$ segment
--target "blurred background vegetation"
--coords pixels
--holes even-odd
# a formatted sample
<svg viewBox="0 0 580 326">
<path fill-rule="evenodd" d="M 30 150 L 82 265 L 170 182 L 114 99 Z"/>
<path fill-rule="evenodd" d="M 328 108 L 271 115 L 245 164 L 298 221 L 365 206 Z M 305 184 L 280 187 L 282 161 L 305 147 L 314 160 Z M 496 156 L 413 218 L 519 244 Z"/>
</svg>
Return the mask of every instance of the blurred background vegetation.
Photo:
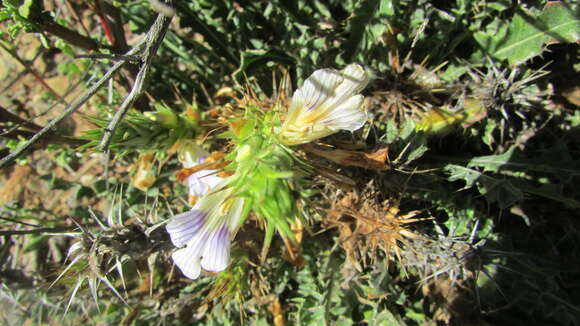
<svg viewBox="0 0 580 326">
<path fill-rule="evenodd" d="M 0 317 L 4 325 L 188 325 L 580 325 L 580 178 L 580 110 L 579 65 L 580 17 L 578 5 L 565 1 L 284 0 L 262 1 L 203 1 L 3 0 L 0 12 L 0 156 L 6 157 L 81 96 L 119 60 L 127 60 L 125 66 L 75 113 L 60 122 L 14 162 L 3 167 L 0 182 Z M 216 114 L 250 92 L 266 106 L 283 93 L 291 94 L 316 68 L 341 68 L 353 61 L 364 65 L 374 77 L 364 93 L 369 122 L 360 132 L 332 135 L 304 153 L 316 171 L 308 180 L 307 194 L 299 204 L 301 220 L 293 228 L 302 245 L 290 254 L 281 239 L 274 240 L 267 259 L 260 257 L 264 231 L 251 218 L 236 237 L 231 265 L 226 271 L 191 282 L 171 265 L 171 244 L 162 223 L 187 208 L 187 189 L 175 180 L 179 165 L 173 145 L 177 139 L 201 137 L 213 127 L 202 122 L 220 119 Z M 106 127 L 135 83 L 143 58 L 122 58 L 149 30 L 158 15 L 173 16 L 150 68 L 145 89 L 119 124 L 105 156 L 97 147 Z M 364 158 L 365 164 L 351 164 L 330 159 L 339 150 Z M 206 141 L 212 149 L 221 149 L 222 140 L 208 135 Z"/>
</svg>

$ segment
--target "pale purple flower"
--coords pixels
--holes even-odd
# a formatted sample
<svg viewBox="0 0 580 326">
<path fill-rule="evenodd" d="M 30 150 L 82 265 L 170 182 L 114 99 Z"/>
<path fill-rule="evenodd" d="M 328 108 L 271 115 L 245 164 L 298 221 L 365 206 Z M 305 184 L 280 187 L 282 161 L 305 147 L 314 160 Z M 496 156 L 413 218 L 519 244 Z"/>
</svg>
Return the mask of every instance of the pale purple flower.
<svg viewBox="0 0 580 326">
<path fill-rule="evenodd" d="M 214 272 L 222 271 L 228 267 L 231 241 L 244 220 L 244 200 L 240 197 L 232 197 L 231 188 L 225 188 L 227 180 L 223 182 L 202 197 L 190 211 L 173 217 L 166 226 L 168 232 L 174 245 L 182 248 L 174 252 L 172 256 L 174 262 L 187 278 L 194 279 L 198 278 L 202 269 Z"/>
</svg>

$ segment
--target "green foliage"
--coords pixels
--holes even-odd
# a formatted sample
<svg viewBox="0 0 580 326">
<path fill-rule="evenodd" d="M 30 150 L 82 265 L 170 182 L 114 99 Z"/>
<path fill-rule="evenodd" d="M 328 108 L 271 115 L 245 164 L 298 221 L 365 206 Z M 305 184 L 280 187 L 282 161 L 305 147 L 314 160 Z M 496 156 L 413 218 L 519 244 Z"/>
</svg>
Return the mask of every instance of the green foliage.
<svg viewBox="0 0 580 326">
<path fill-rule="evenodd" d="M 158 104 L 155 111 L 142 113 L 135 110 L 129 110 L 125 118 L 119 125 L 114 135 L 110 147 L 121 154 L 127 153 L 132 150 L 140 149 L 147 150 L 156 150 L 165 151 L 181 139 L 190 139 L 194 137 L 198 126 L 198 121 L 186 112 L 178 114 L 172 109 L 164 105 Z M 92 117 L 87 118 L 100 128 L 89 130 L 82 138 L 89 141 L 83 148 L 92 148 L 98 145 L 109 123 L 110 118 Z"/>
<path fill-rule="evenodd" d="M 480 193 L 485 196 L 490 203 L 497 203 L 503 210 L 524 199 L 524 192 L 545 198 L 559 201 L 571 208 L 580 208 L 580 202 L 561 193 L 558 188 L 548 184 L 548 179 L 536 177 L 536 182 L 543 185 L 538 186 L 529 181 L 533 172 L 545 174 L 558 178 L 560 182 L 567 182 L 580 173 L 576 168 L 579 164 L 572 159 L 566 146 L 560 146 L 554 150 L 546 152 L 541 157 L 523 158 L 514 146 L 503 154 L 478 157 L 470 159 L 466 166 L 450 164 L 444 168 L 449 175 L 449 181 L 462 180 L 466 182 L 465 189 L 471 188 L 476 184 Z"/>
<path fill-rule="evenodd" d="M 580 18 L 578 5 L 561 2 L 554 2 L 547 5 L 541 13 L 536 14 L 521 8 L 516 9 L 512 20 L 507 24 L 496 19 L 483 30 L 475 33 L 474 36 L 485 54 L 500 60 L 506 60 L 512 65 L 519 64 L 543 52 L 545 44 L 557 42 L 578 42 L 580 38 Z"/>
<path fill-rule="evenodd" d="M 0 8 L 0 21 L 4 21 L 10 18 L 13 22 L 7 29 L 9 35 L 13 38 L 21 31 L 30 32 L 34 32 L 38 30 L 33 18 L 41 13 L 43 9 L 42 1 L 34 0 L 26 0 L 22 1 L 16 0 L 3 0 L 2 2 L 3 8 Z M 3 31 L 0 31 L 0 35 L 2 35 Z"/>
</svg>

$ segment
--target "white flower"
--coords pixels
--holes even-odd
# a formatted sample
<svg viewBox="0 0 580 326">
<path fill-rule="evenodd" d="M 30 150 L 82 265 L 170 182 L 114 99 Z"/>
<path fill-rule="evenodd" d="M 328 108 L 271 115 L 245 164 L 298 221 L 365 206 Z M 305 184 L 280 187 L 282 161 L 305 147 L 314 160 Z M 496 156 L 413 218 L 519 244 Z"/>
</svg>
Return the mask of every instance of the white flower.
<svg viewBox="0 0 580 326">
<path fill-rule="evenodd" d="M 184 247 L 174 252 L 172 256 L 174 262 L 187 278 L 194 279 L 198 278 L 202 269 L 214 272 L 222 271 L 227 268 L 229 262 L 230 242 L 241 225 L 244 217 L 244 198 L 231 196 L 231 189 L 223 188 L 228 182 L 224 179 L 222 184 L 215 186 L 218 190 L 214 190 L 200 199 L 190 211 L 173 217 L 166 227 L 173 243 L 177 247 Z"/>
<path fill-rule="evenodd" d="M 317 70 L 307 79 L 302 87 L 295 91 L 287 116 L 279 132 L 279 138 L 282 143 L 288 145 L 296 145 L 310 142 L 316 139 L 321 138 L 342 130 L 354 131 L 362 127 L 366 121 L 366 116 L 361 107 L 364 97 L 358 93 L 367 85 L 369 78 L 363 67 L 357 64 L 350 64 L 340 71 L 329 69 L 323 69 Z"/>
</svg>

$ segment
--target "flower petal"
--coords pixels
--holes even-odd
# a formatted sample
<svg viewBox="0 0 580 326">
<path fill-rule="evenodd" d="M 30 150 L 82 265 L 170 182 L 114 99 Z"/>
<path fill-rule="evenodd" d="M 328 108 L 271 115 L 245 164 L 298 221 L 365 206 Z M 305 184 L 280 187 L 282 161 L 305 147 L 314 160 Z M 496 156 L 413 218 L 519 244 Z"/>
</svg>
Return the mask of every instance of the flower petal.
<svg viewBox="0 0 580 326">
<path fill-rule="evenodd" d="M 327 125 L 330 129 L 337 130 L 343 130 L 354 131 L 362 127 L 366 121 L 366 115 L 360 108 L 364 100 L 363 95 L 357 95 L 349 98 L 337 107 L 330 113 L 329 113 L 327 118 L 321 121 L 321 123 Z"/>
<path fill-rule="evenodd" d="M 188 182 L 189 192 L 190 196 L 195 196 L 199 197 L 204 195 L 208 193 L 210 189 L 212 189 L 224 179 L 216 175 L 217 170 L 201 170 L 189 176 L 187 180 Z"/>
<path fill-rule="evenodd" d="M 366 121 L 366 116 L 361 107 L 364 97 L 357 95 L 368 83 L 368 76 L 362 65 L 352 64 L 339 71 L 328 69 L 316 70 L 294 94 L 287 116 L 279 132 L 281 142 L 287 145 L 296 145 L 308 142 L 331 134 L 343 129 L 353 131 L 360 128 Z"/>
<path fill-rule="evenodd" d="M 222 271 L 227 268 L 229 262 L 230 246 L 230 240 L 229 231 L 226 226 L 222 226 L 218 231 L 213 233 L 205 246 L 202 254 L 201 265 L 205 270 L 217 272 Z"/>
<path fill-rule="evenodd" d="M 201 147 L 193 140 L 186 140 L 182 142 L 180 147 L 178 151 L 178 158 L 185 168 L 190 168 L 194 166 L 203 162 L 210 154 L 210 153 L 205 150 Z"/>
<path fill-rule="evenodd" d="M 339 97 L 344 95 L 343 99 L 349 97 L 362 91 L 367 85 L 369 81 L 368 75 L 364 68 L 360 65 L 356 64 L 351 64 L 347 66 L 340 72 L 344 79 L 341 83 L 335 90 Z"/>
<path fill-rule="evenodd" d="M 201 269 L 199 248 L 190 246 L 176 251 L 171 255 L 175 264 L 182 272 L 185 276 L 193 280 L 197 279 L 199 277 Z"/>
<path fill-rule="evenodd" d="M 203 226 L 206 220 L 207 214 L 203 211 L 196 209 L 191 210 L 173 217 L 166 226 L 166 229 L 170 235 L 172 243 L 177 247 L 181 247 L 190 241 L 193 237 L 197 235 Z"/>
<path fill-rule="evenodd" d="M 227 213 L 225 224 L 228 226 L 229 230 L 237 230 L 243 222 L 243 217 L 245 199 L 242 197 L 235 198 L 231 198 L 232 203 Z M 231 233 L 235 235 L 235 232 Z"/>
<path fill-rule="evenodd" d="M 307 111 L 309 111 L 319 106 L 323 103 L 330 97 L 334 96 L 336 88 L 342 81 L 342 77 L 338 71 L 330 69 L 321 69 L 315 71 L 304 83 L 304 85 L 295 92 L 291 101 L 298 103 Z"/>
</svg>

